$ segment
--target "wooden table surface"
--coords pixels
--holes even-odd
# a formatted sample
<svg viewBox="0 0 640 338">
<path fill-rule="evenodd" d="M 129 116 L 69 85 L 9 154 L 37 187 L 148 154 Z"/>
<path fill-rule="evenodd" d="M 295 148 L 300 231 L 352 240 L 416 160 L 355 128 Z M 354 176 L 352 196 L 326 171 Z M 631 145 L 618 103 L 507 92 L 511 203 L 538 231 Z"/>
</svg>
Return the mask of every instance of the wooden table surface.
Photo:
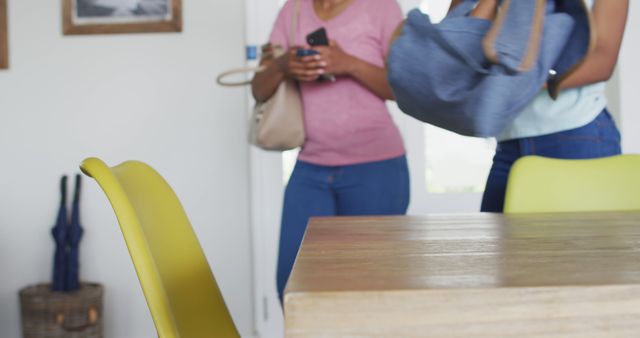
<svg viewBox="0 0 640 338">
<path fill-rule="evenodd" d="M 287 337 L 640 337 L 640 212 L 516 215 L 486 214 L 386 217 L 315 218 L 311 220 L 286 289 L 285 300 L 285 329 Z"/>
</svg>

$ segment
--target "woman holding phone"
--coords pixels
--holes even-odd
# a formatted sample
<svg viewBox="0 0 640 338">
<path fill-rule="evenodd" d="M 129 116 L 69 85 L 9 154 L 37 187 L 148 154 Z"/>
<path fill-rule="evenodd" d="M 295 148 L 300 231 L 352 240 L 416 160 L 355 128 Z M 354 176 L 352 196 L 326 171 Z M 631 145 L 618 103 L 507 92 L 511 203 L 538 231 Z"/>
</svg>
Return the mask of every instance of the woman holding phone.
<svg viewBox="0 0 640 338">
<path fill-rule="evenodd" d="M 252 91 L 256 101 L 263 101 L 272 96 L 282 79 L 291 78 L 298 81 L 303 103 L 306 140 L 285 191 L 280 237 L 277 276 L 277 287 L 281 302 L 285 286 L 310 217 L 345 215 L 382 215 L 405 214 L 409 201 L 409 175 L 402 138 L 385 105 L 385 100 L 393 99 L 393 94 L 387 82 L 384 61 L 391 35 L 403 17 L 400 7 L 395 0 L 288 0 L 279 13 L 270 37 L 270 42 L 275 45 L 282 45 L 287 52 L 283 56 L 274 59 L 267 54 L 260 63 L 267 66 L 265 71 L 256 74 L 252 82 Z M 325 46 L 309 46 L 305 37 L 320 28 L 325 28 L 330 43 Z M 299 5 L 298 27 L 294 27 L 296 46 L 288 45 L 291 19 Z M 317 81 L 326 74 L 334 76 L 336 81 Z M 298 50 L 315 50 L 319 54 L 302 53 L 298 57 Z"/>
</svg>

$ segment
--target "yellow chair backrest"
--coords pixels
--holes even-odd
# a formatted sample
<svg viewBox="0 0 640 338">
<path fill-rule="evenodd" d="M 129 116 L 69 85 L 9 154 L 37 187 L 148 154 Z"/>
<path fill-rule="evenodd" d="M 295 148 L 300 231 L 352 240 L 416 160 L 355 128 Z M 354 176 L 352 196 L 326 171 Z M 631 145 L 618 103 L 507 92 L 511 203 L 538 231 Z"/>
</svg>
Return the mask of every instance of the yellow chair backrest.
<svg viewBox="0 0 640 338">
<path fill-rule="evenodd" d="M 619 155 L 604 158 L 571 160 L 565 159 L 555 159 L 536 156 L 527 156 L 520 159 L 515 162 L 510 172 L 507 185 L 504 208 L 505 213 L 565 212 L 612 211 L 640 210 L 640 155 Z"/>
<path fill-rule="evenodd" d="M 81 171 L 94 178 L 106 194 L 116 215 L 158 333 L 160 338 L 171 337 L 191 338 L 200 337 L 239 337 L 238 333 L 200 245 L 181 204 L 174 192 L 164 179 L 151 167 L 139 161 L 129 161 L 110 168 L 97 158 L 87 158 L 81 165 Z"/>
</svg>

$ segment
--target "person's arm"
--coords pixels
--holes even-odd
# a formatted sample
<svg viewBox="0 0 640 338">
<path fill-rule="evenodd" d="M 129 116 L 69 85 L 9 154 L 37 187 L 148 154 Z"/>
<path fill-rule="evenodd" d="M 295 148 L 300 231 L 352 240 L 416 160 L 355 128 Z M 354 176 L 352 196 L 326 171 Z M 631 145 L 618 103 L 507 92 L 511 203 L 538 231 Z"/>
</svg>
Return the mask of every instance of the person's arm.
<svg viewBox="0 0 640 338">
<path fill-rule="evenodd" d="M 492 21 L 495 19 L 499 5 L 499 0 L 480 0 L 477 5 L 472 12 L 471 15 L 472 16 L 485 19 Z"/>
<path fill-rule="evenodd" d="M 449 12 L 456 6 L 461 2 L 464 0 L 452 0 L 448 11 Z"/>
<path fill-rule="evenodd" d="M 320 74 L 324 73 L 322 67 L 324 63 L 318 60 L 321 58 L 317 55 L 307 56 L 300 58 L 296 56 L 297 47 L 293 47 L 280 57 L 274 59 L 268 51 L 259 64 L 266 67 L 265 70 L 256 73 L 251 83 L 252 93 L 257 102 L 267 101 L 275 92 L 278 86 L 286 77 L 305 82 L 316 80 Z"/>
<path fill-rule="evenodd" d="M 338 76 L 350 76 L 356 80 L 379 97 L 383 99 L 394 100 L 394 95 L 388 83 L 386 69 L 372 64 L 344 52 L 340 46 L 336 42 L 332 40 L 329 46 L 317 46 L 313 48 L 319 51 L 322 59 L 324 61 L 326 73 Z"/>
<path fill-rule="evenodd" d="M 271 52 L 267 53 L 263 49 L 263 57 L 260 62 L 260 66 L 266 67 L 265 70 L 256 73 L 253 78 L 251 84 L 252 93 L 255 100 L 259 102 L 265 101 L 274 94 L 275 91 L 280 82 L 284 79 L 284 73 L 279 68 L 276 61 L 272 56 Z"/>
<path fill-rule="evenodd" d="M 352 65 L 349 74 L 358 81 L 382 99 L 389 100 L 395 100 L 395 97 L 387 79 L 387 73 L 386 68 L 376 66 L 360 59 L 356 59 Z"/>
<path fill-rule="evenodd" d="M 596 0 L 593 9 L 593 14 L 595 27 L 596 41 L 594 49 L 589 53 L 581 65 L 564 80 L 561 84 L 561 88 L 566 88 L 577 87 L 598 82 L 607 81 L 612 75 L 614 71 L 623 37 L 628 12 L 629 0 Z"/>
</svg>

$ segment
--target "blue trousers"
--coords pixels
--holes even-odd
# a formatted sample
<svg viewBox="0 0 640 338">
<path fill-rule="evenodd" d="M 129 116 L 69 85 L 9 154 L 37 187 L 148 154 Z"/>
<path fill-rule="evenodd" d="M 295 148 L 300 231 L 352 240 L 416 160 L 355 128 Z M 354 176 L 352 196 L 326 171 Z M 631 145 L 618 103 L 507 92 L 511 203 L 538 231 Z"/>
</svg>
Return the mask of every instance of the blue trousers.
<svg viewBox="0 0 640 338">
<path fill-rule="evenodd" d="M 488 212 L 502 212 L 508 175 L 512 165 L 518 158 L 529 155 L 535 155 L 554 158 L 575 159 L 581 159 L 603 157 L 616 155 L 621 153 L 620 134 L 608 111 L 604 109 L 593 121 L 583 127 L 541 136 L 510 140 L 499 142 L 497 148 L 492 167 L 490 171 L 482 201 L 481 211 Z"/>
<path fill-rule="evenodd" d="M 319 216 L 366 215 L 394 215 L 405 214 L 408 206 L 410 189 L 408 168 L 405 155 L 392 159 L 355 165 L 339 166 L 321 166 L 299 161 L 295 165 L 293 172 L 285 191 L 280 238 L 277 271 L 277 288 L 282 303 L 284 289 L 292 268 L 310 217 Z"/>
</svg>

